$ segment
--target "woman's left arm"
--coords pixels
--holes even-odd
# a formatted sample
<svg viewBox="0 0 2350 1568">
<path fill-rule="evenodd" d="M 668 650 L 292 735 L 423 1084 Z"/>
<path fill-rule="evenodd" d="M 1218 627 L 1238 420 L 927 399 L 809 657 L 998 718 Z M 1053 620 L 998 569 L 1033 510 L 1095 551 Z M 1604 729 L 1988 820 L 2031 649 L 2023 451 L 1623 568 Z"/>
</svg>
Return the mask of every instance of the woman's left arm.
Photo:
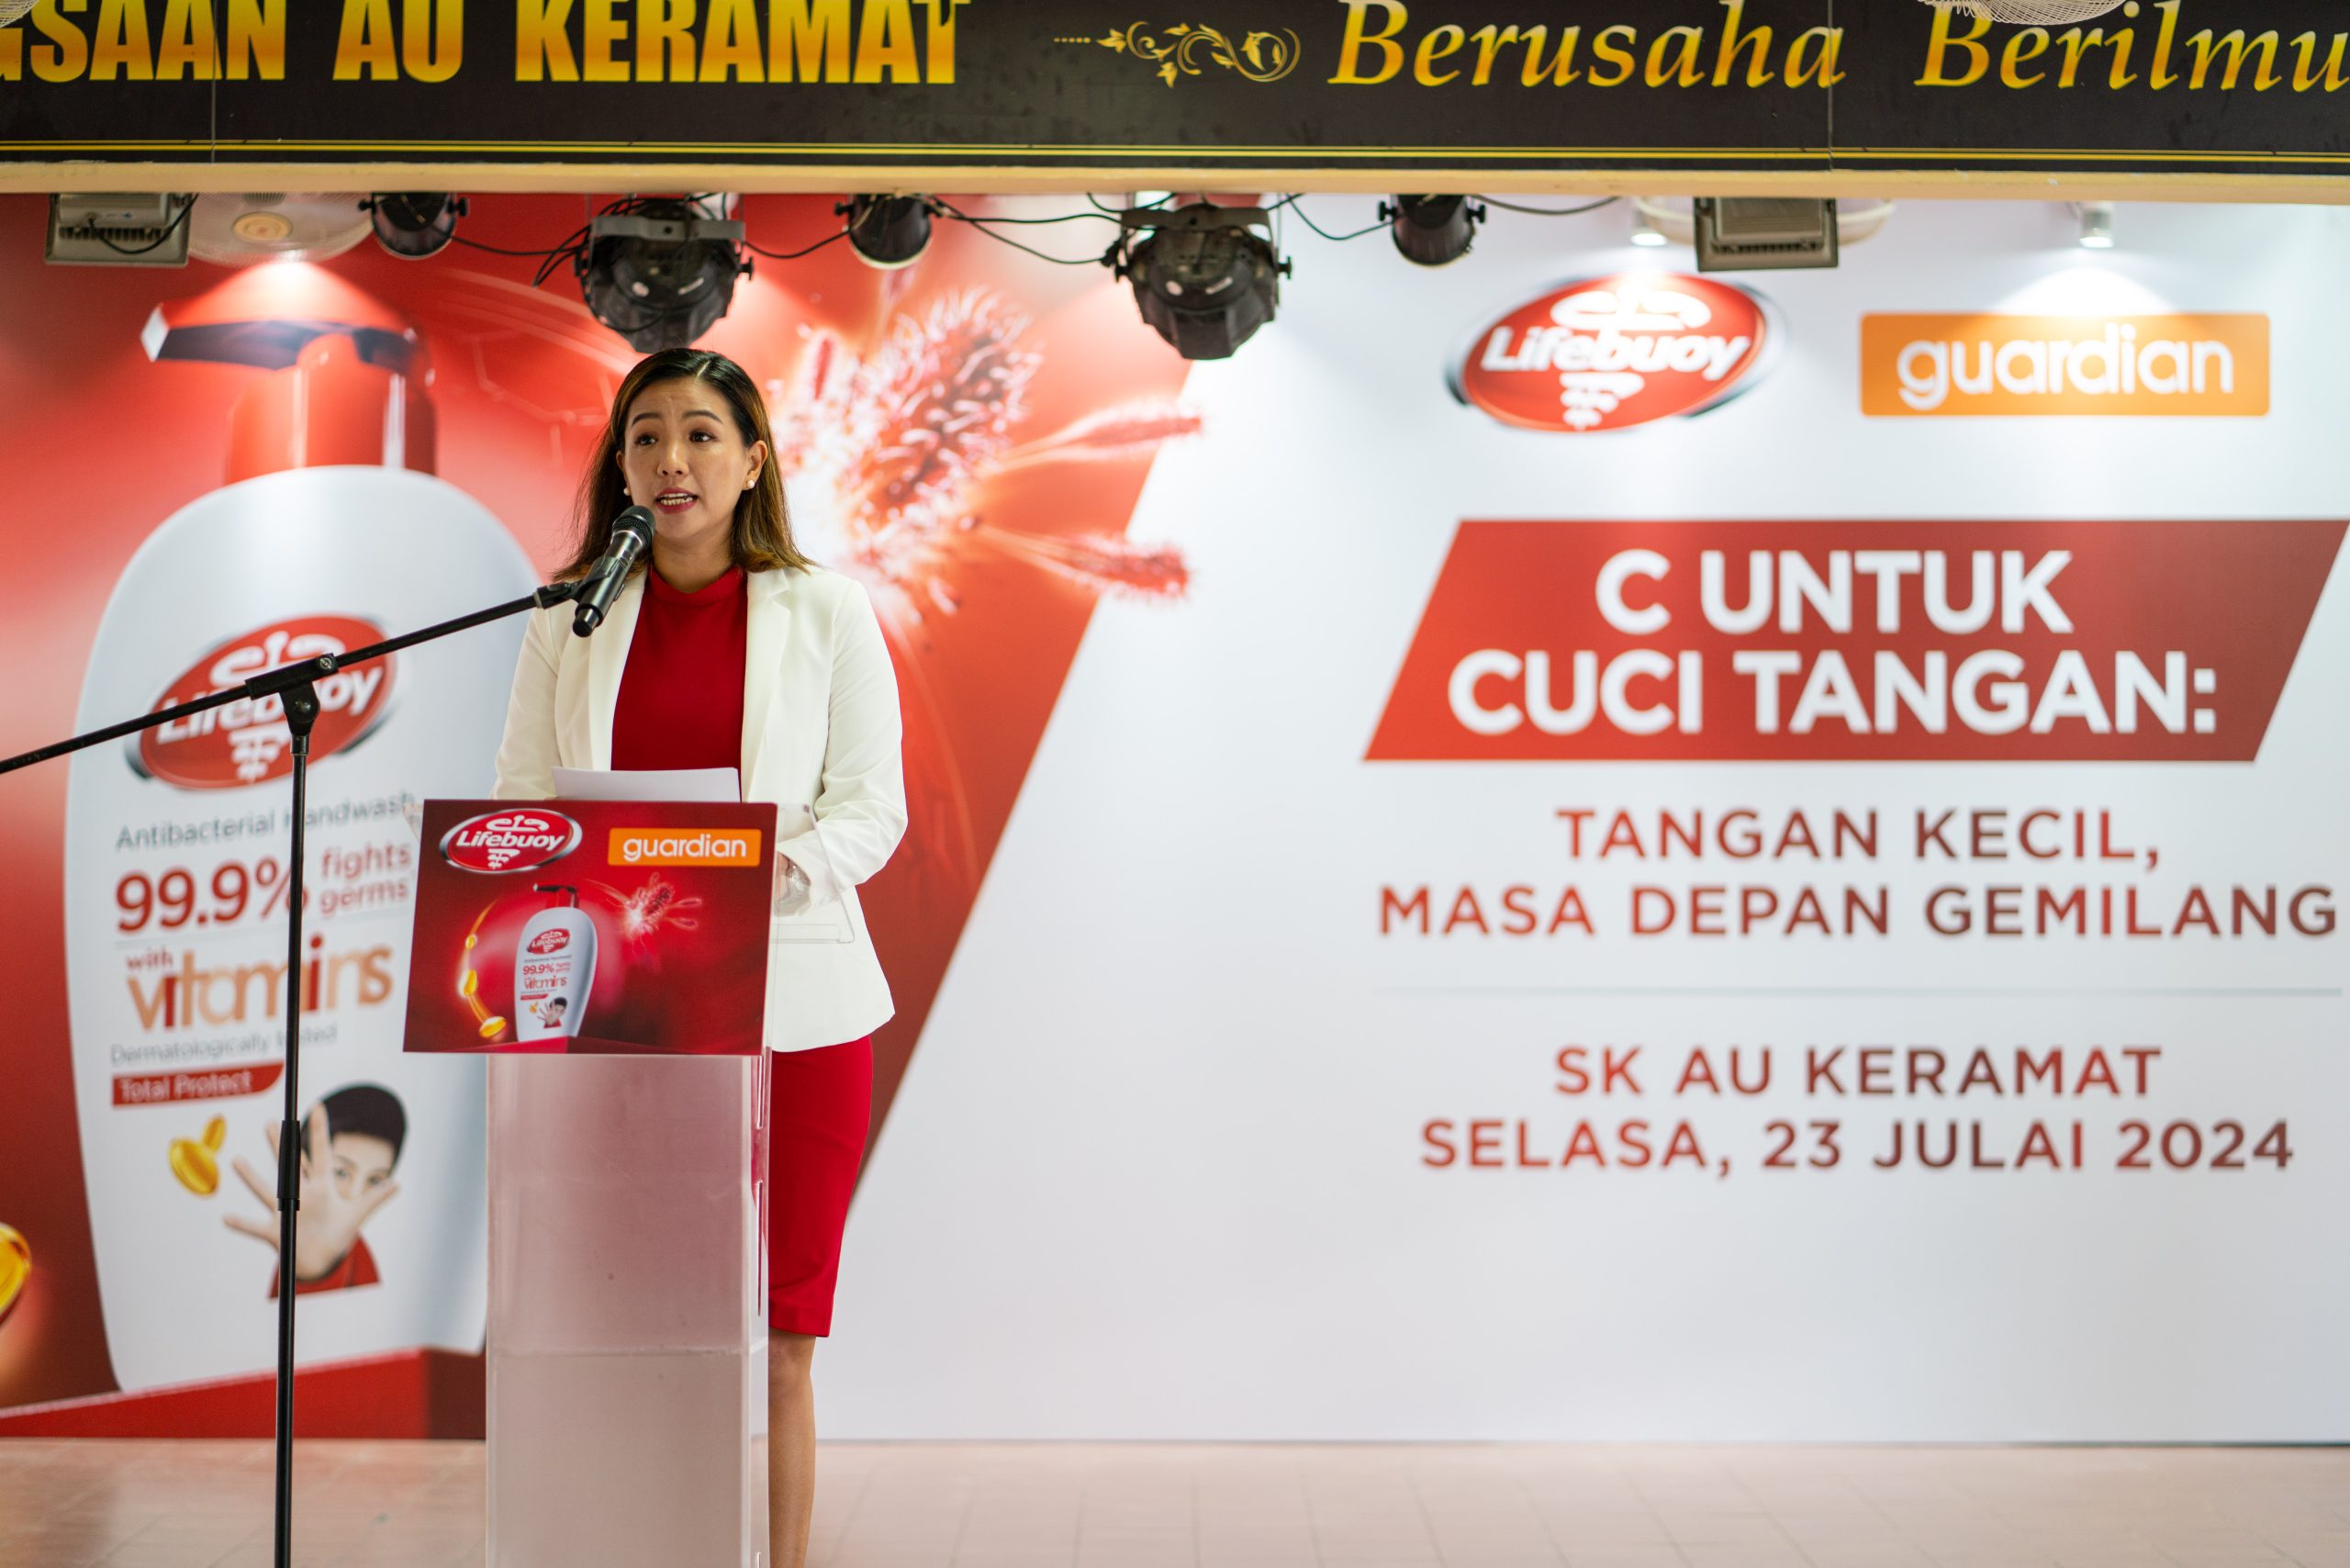
<svg viewBox="0 0 2350 1568">
<path fill-rule="evenodd" d="M 907 820 L 901 767 L 901 724 L 898 690 L 890 654 L 867 594 L 854 579 L 844 579 L 847 590 L 834 603 L 832 626 L 833 667 L 828 707 L 828 729 L 820 790 L 814 805 L 823 855 L 791 857 L 809 879 L 811 899 L 819 902 L 838 897 L 842 887 L 861 884 L 881 868 L 902 837 Z M 789 857 L 791 846 L 787 838 L 778 848 Z"/>
</svg>

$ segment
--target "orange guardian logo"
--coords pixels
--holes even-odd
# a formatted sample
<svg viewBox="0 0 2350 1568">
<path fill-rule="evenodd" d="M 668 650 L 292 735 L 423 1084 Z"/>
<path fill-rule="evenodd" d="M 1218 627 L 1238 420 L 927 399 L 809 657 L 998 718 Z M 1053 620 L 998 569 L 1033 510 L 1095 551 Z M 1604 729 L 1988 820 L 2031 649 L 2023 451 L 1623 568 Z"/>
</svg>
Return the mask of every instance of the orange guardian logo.
<svg viewBox="0 0 2350 1568">
<path fill-rule="evenodd" d="M 761 833 L 755 829 L 616 827 L 610 830 L 608 861 L 616 866 L 681 867 L 748 867 L 761 864 Z"/>
<path fill-rule="evenodd" d="M 2269 411 L 2269 320 L 2260 314 L 2108 316 L 1946 315 L 1864 315 L 1862 334 L 1862 403 L 1864 415 L 1884 417 L 2105 415 L 2257 417 Z"/>
</svg>

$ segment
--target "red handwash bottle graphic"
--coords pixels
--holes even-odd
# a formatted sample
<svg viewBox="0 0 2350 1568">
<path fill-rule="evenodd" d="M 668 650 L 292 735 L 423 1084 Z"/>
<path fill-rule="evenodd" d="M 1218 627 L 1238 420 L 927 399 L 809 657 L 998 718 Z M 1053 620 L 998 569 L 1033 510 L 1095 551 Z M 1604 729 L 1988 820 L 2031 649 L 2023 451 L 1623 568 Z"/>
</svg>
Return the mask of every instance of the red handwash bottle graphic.
<svg viewBox="0 0 2350 1568">
<path fill-rule="evenodd" d="M 517 941 L 515 977 L 518 1038 L 526 1041 L 576 1037 L 580 1034 L 593 989 L 597 955 L 597 931 L 578 904 L 578 889 L 568 885 L 534 885 L 533 892 L 560 895 L 560 901 L 529 917 Z"/>
<path fill-rule="evenodd" d="M 66 821 L 66 909 L 76 1095 L 103 1315 L 112 1362 L 125 1390 L 265 1372 L 274 1358 L 267 1300 L 280 1264 L 270 1241 L 284 1034 L 288 732 L 273 699 L 230 703 L 193 722 L 74 756 Z M 226 413 L 227 482 L 163 521 L 128 563 L 96 633 L 77 717 L 84 729 L 229 687 L 273 665 L 360 645 L 530 591 L 531 564 L 495 515 L 436 475 L 428 346 L 398 314 L 333 275 L 294 263 L 238 272 L 207 295 L 160 305 L 142 336 L 157 376 L 183 359 L 251 366 L 251 385 Z M 480 1064 L 401 1054 L 416 847 L 401 812 L 410 800 L 487 795 L 521 625 L 516 619 L 328 677 L 310 767 L 301 1112 L 322 1136 L 306 1138 L 299 1281 L 321 1294 L 299 1338 L 305 1363 L 433 1346 L 478 1349 L 486 1308 Z M 168 1149 L 217 1115 L 226 1120 L 218 1187 L 203 1193 L 175 1179 Z"/>
</svg>

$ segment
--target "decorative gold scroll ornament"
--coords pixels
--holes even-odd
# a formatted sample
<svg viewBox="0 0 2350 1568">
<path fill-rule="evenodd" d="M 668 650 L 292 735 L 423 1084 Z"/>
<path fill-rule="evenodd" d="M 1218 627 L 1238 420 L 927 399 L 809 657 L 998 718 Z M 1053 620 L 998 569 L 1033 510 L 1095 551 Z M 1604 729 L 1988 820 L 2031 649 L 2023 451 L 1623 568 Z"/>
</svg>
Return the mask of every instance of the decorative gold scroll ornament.
<svg viewBox="0 0 2350 1568">
<path fill-rule="evenodd" d="M 1067 38 L 1055 40 L 1065 43 L 1092 43 L 1158 65 L 1158 77 L 1171 88 L 1181 76 L 1203 75 L 1206 65 L 1223 66 L 1256 83 L 1270 83 L 1292 72 L 1301 54 L 1299 36 L 1292 30 L 1248 32 L 1237 48 L 1222 29 L 1178 23 L 1153 31 L 1150 23 L 1137 22 L 1099 38 Z"/>
</svg>

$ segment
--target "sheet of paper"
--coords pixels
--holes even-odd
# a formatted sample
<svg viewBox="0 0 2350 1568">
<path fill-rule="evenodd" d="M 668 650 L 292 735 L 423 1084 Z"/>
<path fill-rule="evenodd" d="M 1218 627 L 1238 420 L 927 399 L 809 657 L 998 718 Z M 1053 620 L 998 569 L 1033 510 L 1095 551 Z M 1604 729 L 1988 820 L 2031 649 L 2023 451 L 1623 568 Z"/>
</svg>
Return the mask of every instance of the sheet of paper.
<svg viewBox="0 0 2350 1568">
<path fill-rule="evenodd" d="M 739 773 L 736 768 L 616 771 L 554 767 L 552 774 L 557 798 L 606 801 L 737 801 L 741 799 Z"/>
</svg>

